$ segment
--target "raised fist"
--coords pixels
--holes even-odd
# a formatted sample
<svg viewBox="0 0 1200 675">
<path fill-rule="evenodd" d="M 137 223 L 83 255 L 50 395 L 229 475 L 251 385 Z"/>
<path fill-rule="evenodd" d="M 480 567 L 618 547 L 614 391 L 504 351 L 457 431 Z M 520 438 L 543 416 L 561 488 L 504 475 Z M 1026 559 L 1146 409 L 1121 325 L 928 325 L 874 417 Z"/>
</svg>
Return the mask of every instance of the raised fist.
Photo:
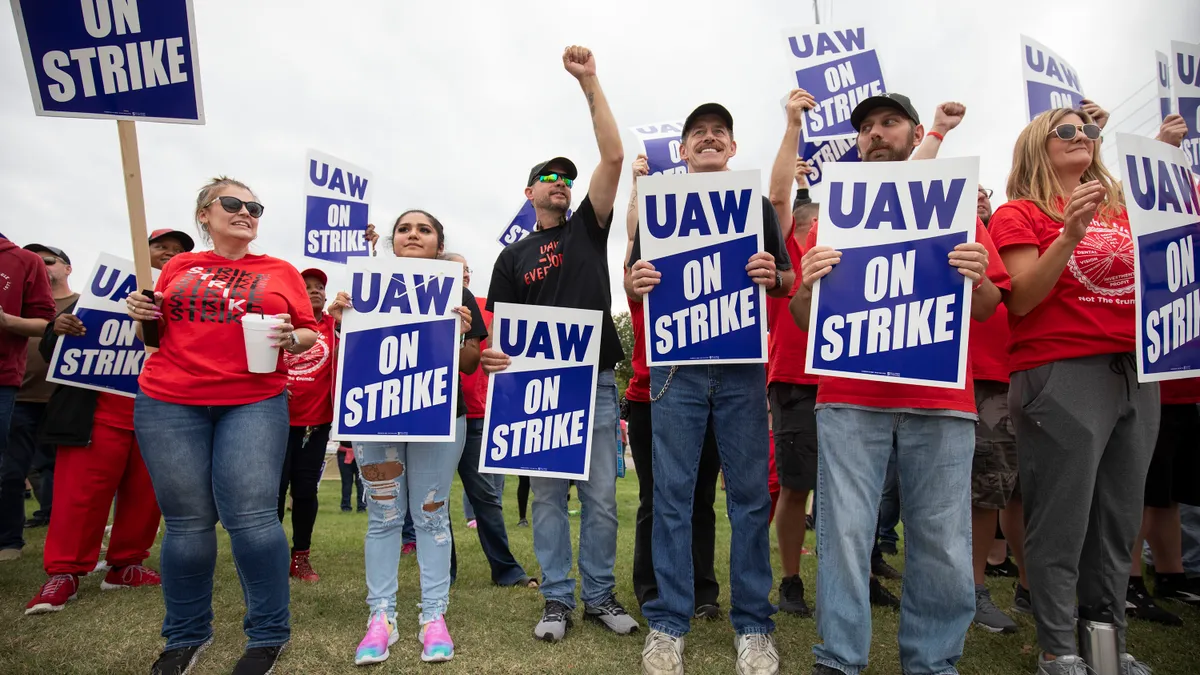
<svg viewBox="0 0 1200 675">
<path fill-rule="evenodd" d="M 963 104 L 956 102 L 946 102 L 939 105 L 935 111 L 934 120 L 932 130 L 944 135 L 958 126 L 965 115 L 966 108 Z"/>
<path fill-rule="evenodd" d="M 563 53 L 563 63 L 566 70 L 577 79 L 596 75 L 596 69 L 594 57 L 590 49 L 573 45 L 566 48 Z"/>
</svg>

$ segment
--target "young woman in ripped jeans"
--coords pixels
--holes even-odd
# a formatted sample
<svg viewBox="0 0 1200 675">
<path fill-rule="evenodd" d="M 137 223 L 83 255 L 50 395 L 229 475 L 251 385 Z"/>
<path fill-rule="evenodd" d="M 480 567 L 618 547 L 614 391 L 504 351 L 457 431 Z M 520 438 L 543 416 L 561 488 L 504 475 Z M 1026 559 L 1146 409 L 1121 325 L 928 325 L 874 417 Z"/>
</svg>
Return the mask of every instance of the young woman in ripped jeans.
<svg viewBox="0 0 1200 675">
<path fill-rule="evenodd" d="M 445 622 L 450 583 L 451 531 L 447 504 L 451 483 L 461 455 L 466 434 L 466 413 L 460 382 L 456 442 L 354 442 L 354 451 L 367 497 L 368 527 L 364 546 L 368 604 L 371 611 L 366 633 L 356 650 L 355 665 L 383 662 L 389 657 L 389 647 L 399 640 L 396 624 L 397 573 L 402 544 L 402 531 L 406 513 L 411 513 L 416 528 L 418 561 L 421 587 L 420 638 L 423 644 L 422 660 L 428 662 L 449 661 L 453 656 L 453 644 Z M 393 227 L 392 244 L 396 257 L 435 259 L 444 251 L 444 231 L 440 222 L 426 211 L 410 210 L 400 216 Z M 479 340 L 488 334 L 473 295 L 464 287 L 462 305 L 456 309 L 462 318 L 462 341 L 459 358 L 460 371 L 469 374 L 476 370 L 480 355 Z M 341 292 L 330 311 L 339 320 L 343 309 L 352 306 L 348 294 Z M 373 246 L 379 237 L 370 225 L 366 234 Z"/>
</svg>

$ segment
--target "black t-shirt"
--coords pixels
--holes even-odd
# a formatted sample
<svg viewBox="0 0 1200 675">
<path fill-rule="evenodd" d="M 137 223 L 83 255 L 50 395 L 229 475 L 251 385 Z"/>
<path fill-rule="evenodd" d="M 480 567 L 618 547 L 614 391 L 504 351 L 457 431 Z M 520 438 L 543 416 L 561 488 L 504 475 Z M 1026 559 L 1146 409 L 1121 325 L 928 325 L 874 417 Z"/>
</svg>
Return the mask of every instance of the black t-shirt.
<svg viewBox="0 0 1200 675">
<path fill-rule="evenodd" d="M 462 304 L 471 312 L 471 327 L 463 338 L 478 338 L 482 340 L 488 336 L 487 327 L 475 297 L 465 286 L 462 292 Z M 458 418 L 464 416 L 467 412 L 463 390 L 463 379 L 460 373 L 458 388 L 457 401 Z"/>
<path fill-rule="evenodd" d="M 598 221 L 589 198 L 585 198 L 568 222 L 557 227 L 534 231 L 518 242 L 505 248 L 495 261 L 487 301 L 487 309 L 493 312 L 495 303 L 502 302 L 531 305 L 598 310 L 603 312 L 599 369 L 608 370 L 624 359 L 624 353 L 611 314 L 612 304 L 607 249 L 607 243 L 612 217 L 611 212 L 603 228 Z"/>
<path fill-rule="evenodd" d="M 773 255 L 777 269 L 781 271 L 792 269 L 792 264 L 784 243 L 775 209 L 767 198 L 763 196 L 762 200 L 763 208 L 763 239 L 764 251 Z M 640 259 L 640 222 L 639 227 L 635 234 L 634 241 L 630 257 L 626 264 L 630 267 Z"/>
</svg>

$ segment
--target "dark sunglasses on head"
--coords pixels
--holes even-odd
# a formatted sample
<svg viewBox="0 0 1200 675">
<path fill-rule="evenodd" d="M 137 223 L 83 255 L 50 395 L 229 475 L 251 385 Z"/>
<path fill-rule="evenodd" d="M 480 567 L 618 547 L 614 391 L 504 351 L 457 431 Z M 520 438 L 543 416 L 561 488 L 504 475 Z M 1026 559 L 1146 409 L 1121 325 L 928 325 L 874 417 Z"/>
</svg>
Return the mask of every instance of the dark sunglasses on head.
<svg viewBox="0 0 1200 675">
<path fill-rule="evenodd" d="M 58 258 L 51 256 L 46 256 L 42 258 L 46 266 L 53 266 L 59 262 Z"/>
<path fill-rule="evenodd" d="M 1094 124 L 1075 125 L 1071 124 L 1060 124 L 1053 129 L 1050 133 L 1055 135 L 1062 140 L 1069 141 L 1076 137 L 1077 131 L 1082 131 L 1085 136 L 1091 140 L 1096 140 L 1100 138 L 1101 130 L 1099 126 Z"/>
<path fill-rule="evenodd" d="M 986 198 L 990 199 L 993 194 L 993 189 L 981 188 L 980 187 L 979 192 L 983 194 Z"/>
<path fill-rule="evenodd" d="M 549 173 L 547 174 L 542 174 L 537 177 L 538 181 L 544 183 L 554 183 L 562 180 L 567 188 L 571 187 L 575 179 L 569 178 L 564 175 L 556 173 Z"/>
<path fill-rule="evenodd" d="M 221 196 L 210 201 L 205 207 L 206 208 L 214 203 L 219 202 L 224 210 L 232 214 L 239 213 L 244 205 L 251 217 L 257 218 L 261 216 L 264 210 L 264 206 L 258 202 L 250 201 L 244 201 L 232 196 Z"/>
</svg>

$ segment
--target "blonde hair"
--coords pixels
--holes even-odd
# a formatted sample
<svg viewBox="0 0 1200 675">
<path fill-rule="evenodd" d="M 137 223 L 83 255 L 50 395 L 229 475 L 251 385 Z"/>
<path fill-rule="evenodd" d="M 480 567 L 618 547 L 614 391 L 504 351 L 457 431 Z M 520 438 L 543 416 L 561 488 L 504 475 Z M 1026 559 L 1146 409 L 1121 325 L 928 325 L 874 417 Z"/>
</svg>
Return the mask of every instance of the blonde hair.
<svg viewBox="0 0 1200 675">
<path fill-rule="evenodd" d="M 252 190 L 244 183 L 226 176 L 219 176 L 212 179 L 200 189 L 198 193 L 194 217 L 201 239 L 211 244 L 211 238 L 207 226 L 199 220 L 199 214 L 209 205 L 217 191 L 226 187 L 239 187 L 253 194 Z"/>
<path fill-rule="evenodd" d="M 1011 200 L 1024 200 L 1032 202 L 1044 213 L 1055 221 L 1063 222 L 1065 201 L 1061 201 L 1060 197 L 1069 197 L 1076 185 L 1061 185 L 1046 148 L 1049 136 L 1067 115 L 1074 114 L 1081 118 L 1085 124 L 1095 124 L 1093 118 L 1084 111 L 1065 108 L 1057 108 L 1042 113 L 1036 117 L 1023 129 L 1014 146 L 1012 164 L 1006 188 L 1007 198 Z M 1097 214 L 1111 215 L 1123 209 L 1123 195 L 1119 183 L 1102 163 L 1099 141 L 1095 141 L 1091 163 L 1081 177 L 1080 184 L 1098 180 L 1106 192 Z"/>
</svg>

